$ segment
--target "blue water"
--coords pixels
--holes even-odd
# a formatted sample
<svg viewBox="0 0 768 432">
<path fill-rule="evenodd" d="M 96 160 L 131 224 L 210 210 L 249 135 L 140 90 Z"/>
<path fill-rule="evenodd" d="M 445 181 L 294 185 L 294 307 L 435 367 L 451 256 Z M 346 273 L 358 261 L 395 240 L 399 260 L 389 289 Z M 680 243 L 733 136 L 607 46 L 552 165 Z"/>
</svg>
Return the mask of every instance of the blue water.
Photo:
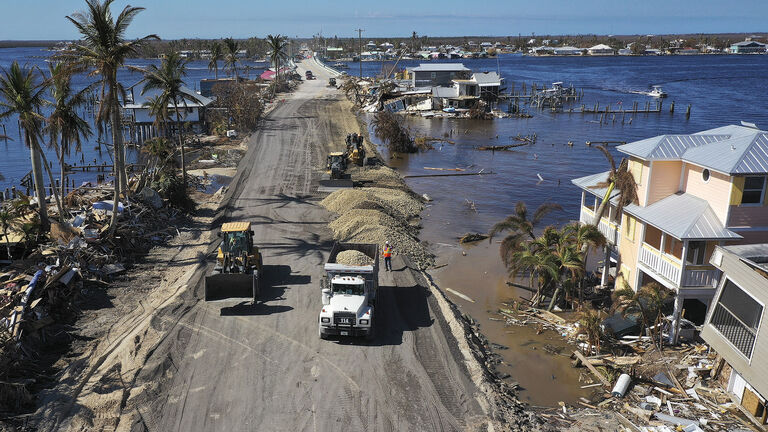
<svg viewBox="0 0 768 432">
<path fill-rule="evenodd" d="M 28 150 L 21 139 L 16 118 L 0 120 L 0 135 L 5 125 L 5 134 L 10 137 L 11 141 L 0 140 L 0 173 L 4 179 L 0 179 L 0 189 L 18 186 L 21 179 L 31 168 Z M 46 58 L 50 57 L 50 52 L 41 48 L 0 48 L 0 67 L 8 69 L 14 60 L 22 65 L 35 66 L 47 73 L 48 69 Z M 104 145 L 99 152 L 97 144 L 98 133 L 94 127 L 94 135 L 82 145 L 82 153 L 65 158 L 66 162 L 81 165 L 85 163 L 112 164 L 112 154 Z M 208 61 L 191 61 L 187 66 L 186 86 L 198 91 L 200 79 L 215 77 L 213 73 L 208 71 Z M 118 78 L 125 87 L 139 82 L 141 74 L 124 69 L 119 72 Z M 70 176 L 78 184 L 87 181 L 95 182 L 97 173 L 93 172 L 76 172 Z M 265 70 L 263 64 L 244 62 L 241 67 L 248 66 L 252 68 L 247 72 L 251 76 L 257 76 Z M 151 64 L 159 64 L 160 60 L 138 59 L 130 59 L 127 63 L 132 66 L 145 67 Z M 79 90 L 86 87 L 91 81 L 84 76 L 75 76 L 73 80 L 73 87 Z M 48 148 L 46 155 L 53 165 L 54 178 L 58 178 L 57 158 L 54 150 Z M 127 162 L 135 162 L 137 158 L 137 150 L 129 148 L 127 152 Z M 85 110 L 80 114 L 93 124 L 93 112 Z M 101 141 L 111 142 L 111 136 L 107 130 Z M 226 75 L 220 65 L 219 77 Z"/>
<path fill-rule="evenodd" d="M 426 119 L 407 116 L 407 123 L 414 133 L 438 137 L 452 130 L 456 145 L 438 144 L 434 150 L 390 161 L 405 174 L 435 174 L 422 167 L 469 167 L 494 171 L 496 175 L 469 177 L 411 178 L 407 181 L 418 193 L 427 193 L 435 200 L 426 212 L 423 240 L 446 242 L 468 231 L 486 232 L 493 224 L 511 212 L 517 200 L 525 201 L 531 209 L 546 201 L 557 201 L 565 210 L 552 216 L 544 223 L 561 223 L 578 218 L 581 191 L 569 182 L 573 178 L 608 170 L 608 165 L 601 152 L 585 145 L 586 141 L 616 140 L 629 142 L 661 134 L 690 133 L 742 121 L 753 122 L 764 129 L 768 128 L 768 105 L 763 88 L 768 79 L 768 56 L 564 57 L 531 57 L 516 55 L 503 55 L 498 59 L 455 60 L 475 71 L 500 71 L 508 88 L 520 89 L 522 82 L 544 84 L 561 81 L 584 90 L 583 103 L 590 107 L 594 104 L 631 107 L 634 100 L 642 108 L 651 97 L 629 93 L 633 90 L 647 90 L 650 85 L 661 85 L 668 94 L 662 114 L 628 114 L 623 125 L 619 114 L 615 121 L 600 125 L 599 116 L 529 111 L 535 116 L 530 119 L 499 119 L 491 121 L 478 121 L 463 119 Z M 472 149 L 480 145 L 513 143 L 510 136 L 538 134 L 538 143 L 509 152 L 483 152 Z M 375 75 L 383 68 L 380 62 L 363 62 L 363 75 Z M 350 63 L 349 74 L 358 74 L 358 63 Z M 690 119 L 685 119 L 685 108 L 689 103 L 692 107 Z M 397 67 L 417 65 L 420 61 L 405 61 Z M 676 103 L 675 113 L 670 115 L 668 108 L 671 101 Z M 474 202 L 477 212 L 469 209 L 466 200 Z M 622 155 L 614 150 L 617 164 Z M 545 179 L 540 183 L 537 174 Z M 567 147 L 568 140 L 575 146 Z"/>
</svg>

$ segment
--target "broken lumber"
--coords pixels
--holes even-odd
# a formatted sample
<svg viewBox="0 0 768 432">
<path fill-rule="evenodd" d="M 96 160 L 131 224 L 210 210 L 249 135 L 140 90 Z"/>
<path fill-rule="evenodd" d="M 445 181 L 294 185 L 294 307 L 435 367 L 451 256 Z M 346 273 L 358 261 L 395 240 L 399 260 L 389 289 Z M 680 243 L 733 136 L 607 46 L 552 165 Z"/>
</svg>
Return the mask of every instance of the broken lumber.
<svg viewBox="0 0 768 432">
<path fill-rule="evenodd" d="M 582 355 L 577 349 L 574 354 L 590 371 L 597 379 L 601 381 L 603 385 L 608 387 L 611 385 L 604 376 L 585 358 L 583 354 Z"/>
</svg>

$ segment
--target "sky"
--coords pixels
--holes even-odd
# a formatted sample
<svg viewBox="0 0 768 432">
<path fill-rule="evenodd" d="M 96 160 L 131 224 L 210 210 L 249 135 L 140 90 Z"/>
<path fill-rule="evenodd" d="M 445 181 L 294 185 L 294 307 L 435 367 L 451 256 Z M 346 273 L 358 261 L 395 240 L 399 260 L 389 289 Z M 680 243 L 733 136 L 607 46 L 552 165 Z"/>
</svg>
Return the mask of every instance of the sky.
<svg viewBox="0 0 768 432">
<path fill-rule="evenodd" d="M 355 29 L 362 28 L 364 37 L 405 37 L 416 31 L 419 35 L 436 36 L 488 35 L 509 36 L 539 34 L 637 34 L 766 32 L 765 17 L 768 13 L 768 0 L 487 0 L 479 1 L 457 0 L 322 1 L 300 0 L 279 1 L 247 0 L 118 0 L 112 5 L 116 15 L 126 4 L 146 7 L 131 26 L 127 36 L 137 37 L 153 33 L 164 39 L 233 37 L 237 38 L 258 37 L 278 33 L 294 37 L 310 37 L 314 35 L 348 37 L 357 36 Z M 64 17 L 84 8 L 84 0 L 0 0 L 0 40 L 42 40 L 77 39 L 77 33 Z"/>
</svg>

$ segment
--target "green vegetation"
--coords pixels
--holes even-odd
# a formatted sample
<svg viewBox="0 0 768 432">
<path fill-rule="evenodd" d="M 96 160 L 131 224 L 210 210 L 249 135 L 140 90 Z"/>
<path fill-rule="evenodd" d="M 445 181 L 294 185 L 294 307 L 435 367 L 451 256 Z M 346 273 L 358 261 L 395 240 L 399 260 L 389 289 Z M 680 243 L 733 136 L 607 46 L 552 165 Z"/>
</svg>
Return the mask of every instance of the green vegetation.
<svg viewBox="0 0 768 432">
<path fill-rule="evenodd" d="M 519 277 L 528 276 L 531 289 L 536 289 L 536 294 L 532 300 L 535 307 L 539 307 L 546 296 L 550 296 L 549 311 L 561 300 L 573 303 L 578 290 L 580 299 L 585 273 L 585 254 L 588 246 L 597 247 L 605 245 L 605 238 L 594 226 L 575 223 L 566 225 L 560 229 L 552 226 L 546 227 L 540 235 L 536 236 L 535 231 L 537 226 L 549 212 L 562 209 L 558 204 L 550 203 L 542 204 L 529 220 L 527 206 L 522 202 L 517 202 L 515 213 L 495 225 L 489 233 L 491 237 L 502 232 L 508 233 L 501 243 L 500 250 L 501 257 L 508 270 L 511 277 Z"/>
<path fill-rule="evenodd" d="M 647 331 L 657 348 L 661 351 L 663 345 L 662 336 L 662 325 L 664 318 L 663 310 L 664 306 L 670 299 L 674 297 L 674 293 L 670 290 L 656 282 L 652 282 L 645 285 L 636 291 L 631 288 L 625 280 L 623 287 L 613 292 L 614 308 L 624 316 L 634 316 L 640 319 L 641 323 L 641 337 L 643 332 Z"/>
</svg>

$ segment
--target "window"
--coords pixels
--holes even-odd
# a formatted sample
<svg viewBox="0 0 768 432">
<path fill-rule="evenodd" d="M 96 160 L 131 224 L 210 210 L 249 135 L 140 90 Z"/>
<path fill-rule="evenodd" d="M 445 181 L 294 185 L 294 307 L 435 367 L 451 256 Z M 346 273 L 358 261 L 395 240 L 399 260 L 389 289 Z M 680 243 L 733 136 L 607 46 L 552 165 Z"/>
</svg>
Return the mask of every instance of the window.
<svg viewBox="0 0 768 432">
<path fill-rule="evenodd" d="M 650 225 L 647 225 L 646 228 L 644 241 L 649 245 L 658 250 L 661 250 L 661 242 L 662 232 L 658 229 Z"/>
<path fill-rule="evenodd" d="M 741 204 L 758 204 L 762 203 L 763 194 L 765 182 L 765 178 L 761 176 L 747 176 L 745 178 Z"/>
<path fill-rule="evenodd" d="M 430 76 L 432 79 L 436 78 L 436 72 L 432 72 L 431 71 Z"/>
<path fill-rule="evenodd" d="M 626 238 L 630 241 L 634 241 L 636 225 L 636 220 L 629 215 L 625 215 L 625 234 Z"/>
<path fill-rule="evenodd" d="M 686 259 L 686 263 L 692 265 L 704 265 L 705 263 L 706 242 L 702 241 L 690 241 L 688 244 L 688 249 Z"/>
<path fill-rule="evenodd" d="M 682 242 L 671 236 L 667 235 L 665 238 L 664 253 L 675 256 L 677 258 L 682 258 Z"/>
<path fill-rule="evenodd" d="M 704 169 L 702 172 L 702 179 L 705 183 L 709 181 L 710 177 L 710 173 L 711 174 L 709 169 Z"/>
<path fill-rule="evenodd" d="M 715 307 L 710 323 L 747 358 L 751 358 L 757 331 L 763 311 L 763 306 L 729 279 L 726 279 L 722 292 Z"/>
</svg>

